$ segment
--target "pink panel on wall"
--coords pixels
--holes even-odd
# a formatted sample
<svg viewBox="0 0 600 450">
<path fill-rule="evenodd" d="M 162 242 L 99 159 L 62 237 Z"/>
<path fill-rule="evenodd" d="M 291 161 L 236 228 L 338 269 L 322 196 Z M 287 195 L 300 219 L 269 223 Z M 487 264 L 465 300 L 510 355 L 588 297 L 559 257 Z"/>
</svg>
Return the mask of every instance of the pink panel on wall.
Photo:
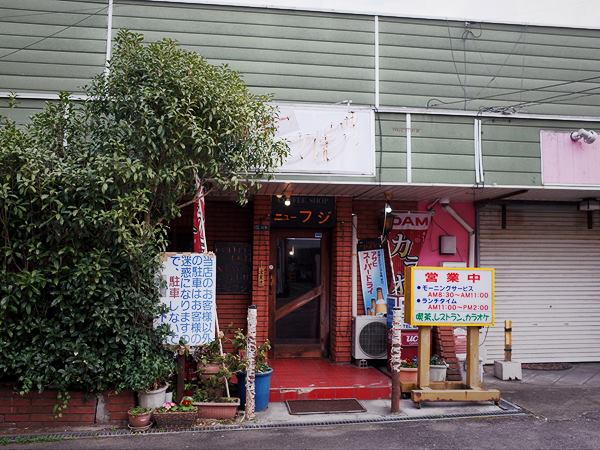
<svg viewBox="0 0 600 450">
<path fill-rule="evenodd" d="M 434 209 L 434 214 L 432 222 L 421 250 L 419 262 L 419 266 L 441 266 L 441 262 L 463 262 L 468 263 L 468 247 L 469 237 L 467 231 L 459 224 L 438 204 Z M 451 207 L 472 227 L 475 228 L 475 209 L 473 203 L 450 203 Z M 457 251 L 455 255 L 439 255 L 439 235 L 452 235 L 456 236 L 456 243 Z M 418 210 L 422 211 L 426 210 L 427 204 L 423 202 L 418 205 Z"/>
<path fill-rule="evenodd" d="M 542 156 L 543 184 L 593 185 L 600 185 L 600 139 L 591 144 L 587 144 L 582 141 L 572 142 L 569 132 L 558 132 L 541 130 L 540 137 Z"/>
</svg>

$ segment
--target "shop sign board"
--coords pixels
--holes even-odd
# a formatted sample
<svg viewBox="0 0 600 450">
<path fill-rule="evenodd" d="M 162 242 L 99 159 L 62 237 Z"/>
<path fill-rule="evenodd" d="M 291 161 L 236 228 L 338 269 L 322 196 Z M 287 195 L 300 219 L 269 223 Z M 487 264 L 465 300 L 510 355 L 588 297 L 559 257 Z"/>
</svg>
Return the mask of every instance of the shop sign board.
<svg viewBox="0 0 600 450">
<path fill-rule="evenodd" d="M 374 113 L 371 108 L 342 105 L 279 104 L 277 137 L 285 141 L 289 149 L 289 155 L 277 171 L 282 174 L 316 174 L 366 176 L 375 176 L 375 126 Z"/>
<path fill-rule="evenodd" d="M 495 269 L 487 268 L 409 267 L 406 273 L 406 295 L 405 306 L 407 321 L 414 326 L 494 326 L 494 285 Z"/>
<path fill-rule="evenodd" d="M 388 234 L 388 247 L 393 275 L 394 285 L 400 293 L 404 283 L 404 278 L 405 268 L 418 265 L 420 251 L 425 240 L 432 218 L 432 212 L 406 212 L 402 213 L 392 213 L 393 220 L 391 229 Z"/>
<path fill-rule="evenodd" d="M 168 324 L 170 328 L 171 333 L 167 340 L 167 344 L 178 344 L 181 338 L 190 345 L 199 345 L 206 344 L 214 340 L 215 336 L 216 296 L 216 257 L 214 253 L 164 253 L 163 258 L 161 292 L 161 303 L 168 307 L 168 311 L 155 320 L 155 325 Z"/>
<path fill-rule="evenodd" d="M 364 313 L 367 315 L 373 315 L 384 316 L 387 312 L 387 304 L 386 299 L 388 295 L 387 278 L 384 253 L 384 249 L 373 249 L 375 250 L 358 251 L 358 261 L 361 277 L 364 306 Z"/>
<path fill-rule="evenodd" d="M 336 219 L 336 206 L 335 197 L 327 196 L 292 196 L 289 198 L 290 204 L 286 206 L 284 197 L 278 198 L 274 195 L 272 202 L 271 227 L 274 228 L 331 228 L 335 225 Z"/>
</svg>

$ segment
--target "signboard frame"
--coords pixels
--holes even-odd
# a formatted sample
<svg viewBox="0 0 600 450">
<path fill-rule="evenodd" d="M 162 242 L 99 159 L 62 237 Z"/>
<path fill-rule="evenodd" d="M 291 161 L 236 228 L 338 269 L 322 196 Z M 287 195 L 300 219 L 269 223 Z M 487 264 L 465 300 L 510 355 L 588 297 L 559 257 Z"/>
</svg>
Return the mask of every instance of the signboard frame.
<svg viewBox="0 0 600 450">
<path fill-rule="evenodd" d="M 466 267 L 451 267 L 415 266 L 407 268 L 405 275 L 405 321 L 412 326 L 424 327 L 439 326 L 462 327 L 489 327 L 494 326 L 495 322 L 495 268 Z M 491 296 L 490 301 L 491 317 L 489 322 L 427 322 L 417 321 L 414 316 L 416 310 L 415 305 L 416 295 L 414 271 L 440 271 L 447 272 L 451 271 L 466 272 L 491 272 Z"/>
<path fill-rule="evenodd" d="M 272 103 L 279 109 L 277 138 L 285 140 L 291 152 L 276 173 L 280 175 L 307 175 L 318 174 L 336 176 L 373 177 L 376 173 L 375 111 L 369 106 L 289 103 Z M 349 167 L 344 164 L 339 164 L 339 159 L 353 162 Z M 335 147 L 340 153 L 336 154 Z"/>
<path fill-rule="evenodd" d="M 330 229 L 335 227 L 337 219 L 336 200 L 335 196 L 321 196 L 293 195 L 289 197 L 290 205 L 286 207 L 284 198 L 279 198 L 273 196 L 271 202 L 271 212 L 270 227 L 273 229 L 285 228 L 320 229 Z"/>
</svg>

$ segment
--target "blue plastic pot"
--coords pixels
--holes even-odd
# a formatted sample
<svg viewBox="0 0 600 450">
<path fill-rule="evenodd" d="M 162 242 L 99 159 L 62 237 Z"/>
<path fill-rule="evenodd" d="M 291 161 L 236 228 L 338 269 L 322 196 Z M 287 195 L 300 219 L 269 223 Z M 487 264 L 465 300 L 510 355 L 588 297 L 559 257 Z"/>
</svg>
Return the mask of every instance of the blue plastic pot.
<svg viewBox="0 0 600 450">
<path fill-rule="evenodd" d="M 256 373 L 255 382 L 255 411 L 263 411 L 268 408 L 271 378 L 273 371 L 272 367 L 268 372 Z M 245 407 L 246 393 L 246 372 L 238 372 L 237 374 L 239 394 L 240 395 L 241 407 Z"/>
</svg>

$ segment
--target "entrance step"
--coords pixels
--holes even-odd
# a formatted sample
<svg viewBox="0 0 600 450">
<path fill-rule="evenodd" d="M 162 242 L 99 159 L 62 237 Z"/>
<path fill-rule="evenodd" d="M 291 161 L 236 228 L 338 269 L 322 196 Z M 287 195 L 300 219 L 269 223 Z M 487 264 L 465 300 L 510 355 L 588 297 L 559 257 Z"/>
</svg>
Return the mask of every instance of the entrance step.
<svg viewBox="0 0 600 450">
<path fill-rule="evenodd" d="M 391 394 L 391 382 L 388 377 L 375 368 L 358 368 L 350 363 L 338 364 L 320 358 L 310 359 L 279 359 L 269 360 L 274 370 L 271 382 L 270 401 L 275 402 L 282 402 L 288 400 L 329 399 L 354 398 L 365 400 L 370 400 L 390 398 Z"/>
</svg>

